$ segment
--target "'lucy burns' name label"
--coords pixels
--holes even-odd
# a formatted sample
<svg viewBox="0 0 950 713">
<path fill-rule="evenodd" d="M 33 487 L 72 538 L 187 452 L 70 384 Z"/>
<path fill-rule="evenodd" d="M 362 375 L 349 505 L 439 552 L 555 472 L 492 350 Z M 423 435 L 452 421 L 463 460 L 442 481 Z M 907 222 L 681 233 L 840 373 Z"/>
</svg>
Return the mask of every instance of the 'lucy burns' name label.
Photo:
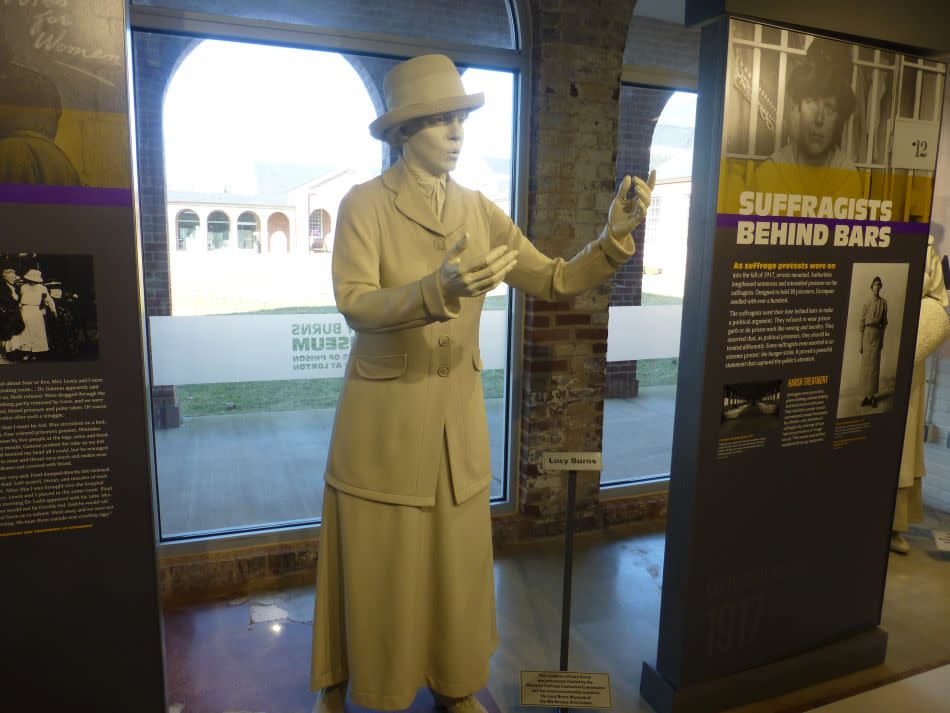
<svg viewBox="0 0 950 713">
<path fill-rule="evenodd" d="M 542 457 L 542 467 L 544 471 L 585 470 L 602 470 L 601 452 L 543 452 Z"/>
</svg>

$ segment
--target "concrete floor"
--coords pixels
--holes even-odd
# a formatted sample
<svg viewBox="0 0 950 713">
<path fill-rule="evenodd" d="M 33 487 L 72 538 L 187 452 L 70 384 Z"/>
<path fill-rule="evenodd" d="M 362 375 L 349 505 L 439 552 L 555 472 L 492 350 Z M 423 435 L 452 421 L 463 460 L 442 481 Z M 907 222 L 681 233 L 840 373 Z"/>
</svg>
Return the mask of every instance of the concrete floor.
<svg viewBox="0 0 950 713">
<path fill-rule="evenodd" d="M 308 691 L 309 648 L 312 629 L 313 587 L 309 584 L 274 591 L 258 592 L 237 599 L 169 609 L 165 613 L 168 700 L 171 713 L 219 713 L 245 711 L 259 713 L 309 713 L 315 696 Z M 609 673 L 615 712 L 628 713 L 652 710 L 638 695 L 641 661 L 655 659 L 664 543 L 663 533 L 638 524 L 578 536 L 576 547 L 570 669 Z M 890 556 L 882 625 L 890 635 L 885 664 L 777 698 L 734 709 L 733 713 L 790 713 L 807 710 L 950 663 L 950 555 L 936 552 L 930 530 L 950 529 L 950 515 L 929 511 L 926 523 L 910 531 L 911 554 Z M 492 660 L 489 687 L 501 711 L 528 710 L 520 707 L 519 682 L 520 670 L 554 670 L 558 668 L 562 543 L 557 539 L 498 550 L 495 567 L 500 646 Z M 929 707 L 863 708 L 833 708 L 829 713 L 868 713 L 872 711 L 936 713 L 950 711 L 950 695 L 930 699 Z M 923 697 L 937 685 L 925 680 Z"/>
<path fill-rule="evenodd" d="M 924 712 L 945 710 L 950 700 L 950 664 L 903 680 L 817 709 L 814 713 L 893 713 L 897 711 L 917 711 Z"/>
<path fill-rule="evenodd" d="M 187 418 L 180 428 L 154 430 L 162 537 L 166 538 L 190 533 L 313 520 L 321 516 L 323 497 L 323 480 L 334 414 L 332 408 L 302 411 L 248 413 Z M 502 495 L 503 486 L 497 474 L 503 473 L 503 399 L 489 399 L 486 407 L 492 447 L 491 460 L 495 478 L 490 489 L 493 497 Z"/>
</svg>

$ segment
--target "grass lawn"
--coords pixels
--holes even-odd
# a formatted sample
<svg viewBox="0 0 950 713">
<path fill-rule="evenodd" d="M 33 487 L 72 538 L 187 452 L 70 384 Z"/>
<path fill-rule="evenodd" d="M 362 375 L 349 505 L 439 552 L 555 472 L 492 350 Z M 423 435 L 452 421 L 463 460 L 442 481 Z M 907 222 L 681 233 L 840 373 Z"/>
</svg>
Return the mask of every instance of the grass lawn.
<svg viewBox="0 0 950 713">
<path fill-rule="evenodd" d="M 674 305 L 683 303 L 682 297 L 669 296 L 650 293 L 643 293 L 641 297 L 641 306 L 666 305 Z"/>
<path fill-rule="evenodd" d="M 661 359 L 638 360 L 636 374 L 640 386 L 649 386 L 672 385 L 676 384 L 678 369 L 678 358 L 665 358 Z"/>
<path fill-rule="evenodd" d="M 182 415 L 188 417 L 255 412 L 271 412 L 335 408 L 342 385 L 342 378 L 326 378 L 322 379 L 265 381 L 233 383 L 180 385 L 176 387 L 179 398 Z M 483 371 L 483 390 L 486 398 L 502 398 L 504 391 L 503 369 Z"/>
</svg>

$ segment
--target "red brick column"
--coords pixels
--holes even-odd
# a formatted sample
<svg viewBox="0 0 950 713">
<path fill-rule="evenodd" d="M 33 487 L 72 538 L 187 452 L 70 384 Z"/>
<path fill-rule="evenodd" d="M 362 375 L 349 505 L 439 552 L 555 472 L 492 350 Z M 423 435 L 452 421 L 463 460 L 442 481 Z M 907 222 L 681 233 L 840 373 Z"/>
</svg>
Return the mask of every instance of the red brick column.
<svg viewBox="0 0 950 713">
<path fill-rule="evenodd" d="M 618 129 L 619 76 L 634 0 L 607 0 L 582 4 L 557 0 L 532 0 L 532 96 L 528 233 L 546 255 L 570 258 L 603 228 L 615 187 Z M 540 473 L 539 464 L 543 450 L 597 451 L 601 450 L 609 287 L 606 283 L 563 304 L 527 299 L 524 346 L 519 504 L 525 536 L 561 531 L 565 506 L 564 476 Z M 599 472 L 581 472 L 578 482 L 578 525 L 595 519 L 594 507 L 599 496 Z"/>
<path fill-rule="evenodd" d="M 163 103 L 168 81 L 182 60 L 200 41 L 194 39 L 155 34 L 138 34 L 133 47 L 136 133 L 136 154 L 139 188 L 146 316 L 169 316 L 171 312 L 169 237 L 168 233 L 164 168 Z M 157 428 L 177 427 L 182 424 L 175 386 L 151 386 L 153 422 Z"/>
</svg>

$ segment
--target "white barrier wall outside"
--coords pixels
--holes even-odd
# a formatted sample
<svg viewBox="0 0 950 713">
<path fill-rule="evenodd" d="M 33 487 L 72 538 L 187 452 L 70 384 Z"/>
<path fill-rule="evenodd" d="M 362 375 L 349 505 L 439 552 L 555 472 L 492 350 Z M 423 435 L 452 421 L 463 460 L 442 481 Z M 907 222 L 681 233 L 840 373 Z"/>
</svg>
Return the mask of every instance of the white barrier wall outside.
<svg viewBox="0 0 950 713">
<path fill-rule="evenodd" d="M 153 385 L 173 385 L 342 377 L 354 334 L 340 314 L 303 314 L 269 315 L 163 316 L 149 318 Z M 481 317 L 480 343 L 481 355 L 486 369 L 502 369 L 506 362 L 507 310 L 485 310 Z"/>
<path fill-rule="evenodd" d="M 679 357 L 680 335 L 682 312 L 682 305 L 656 305 L 654 306 L 617 306 L 609 308 L 609 324 L 607 362 L 625 360 Z"/>
</svg>

